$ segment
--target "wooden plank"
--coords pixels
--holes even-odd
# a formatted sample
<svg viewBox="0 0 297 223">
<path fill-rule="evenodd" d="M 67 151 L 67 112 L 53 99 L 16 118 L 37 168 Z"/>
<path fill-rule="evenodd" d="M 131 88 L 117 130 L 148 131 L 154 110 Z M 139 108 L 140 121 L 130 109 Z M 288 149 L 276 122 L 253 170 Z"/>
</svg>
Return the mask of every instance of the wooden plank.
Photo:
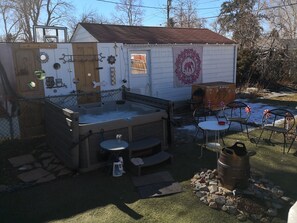
<svg viewBox="0 0 297 223">
<path fill-rule="evenodd" d="M 97 60 L 88 60 L 87 57 L 84 61 L 83 57 L 74 57 L 77 55 L 98 55 L 97 44 L 95 43 L 72 43 L 74 58 L 75 79 L 79 80 L 79 81 L 76 85 L 77 90 L 79 90 L 83 92 L 94 92 L 99 90 L 100 92 L 100 86 L 98 90 L 98 88 L 93 88 L 93 81 L 98 82 L 100 81 L 99 76 L 99 69 L 96 69 L 100 66 L 99 65 Z M 98 93 L 93 95 L 87 95 L 86 97 L 82 97 L 78 99 L 79 104 L 83 104 L 88 103 L 97 102 L 99 101 L 99 97 Z M 90 76 L 88 75 L 86 74 L 90 74 Z"/>
</svg>

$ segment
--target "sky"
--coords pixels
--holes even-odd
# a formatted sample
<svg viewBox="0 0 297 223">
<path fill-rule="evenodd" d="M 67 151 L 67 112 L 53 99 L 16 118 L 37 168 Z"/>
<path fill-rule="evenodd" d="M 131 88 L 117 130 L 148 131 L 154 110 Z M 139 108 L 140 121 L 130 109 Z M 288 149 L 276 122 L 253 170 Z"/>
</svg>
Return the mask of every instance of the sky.
<svg viewBox="0 0 297 223">
<path fill-rule="evenodd" d="M 144 12 L 144 19 L 142 25 L 147 26 L 164 26 L 166 19 L 166 9 L 165 11 L 167 0 L 142 0 L 142 4 Z M 102 15 L 106 18 L 111 18 L 111 14 L 115 12 L 116 2 L 120 3 L 120 0 L 72 0 L 72 4 L 76 7 L 76 12 L 79 14 L 90 9 L 94 9 L 98 10 L 98 14 Z M 218 16 L 220 11 L 220 7 L 224 0 L 195 0 L 197 1 L 196 5 L 198 10 L 198 14 L 199 18 L 206 18 L 207 24 L 208 25 L 214 21 L 216 16 Z M 176 0 L 172 0 L 173 6 Z"/>
</svg>

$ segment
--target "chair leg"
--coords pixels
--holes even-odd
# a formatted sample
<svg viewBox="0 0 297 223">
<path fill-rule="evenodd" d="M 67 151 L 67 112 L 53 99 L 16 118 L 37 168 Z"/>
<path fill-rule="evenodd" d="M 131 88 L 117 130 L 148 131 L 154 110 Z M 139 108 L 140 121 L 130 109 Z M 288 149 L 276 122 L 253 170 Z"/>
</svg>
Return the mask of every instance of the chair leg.
<svg viewBox="0 0 297 223">
<path fill-rule="evenodd" d="M 295 135 L 292 140 L 292 143 L 291 141 L 289 148 L 288 146 L 288 150 L 287 152 L 288 154 L 290 150 L 297 136 L 297 135 Z"/>
<path fill-rule="evenodd" d="M 283 134 L 284 138 L 284 143 L 283 150 L 283 154 L 285 154 L 286 140 L 286 134 Z"/>
<path fill-rule="evenodd" d="M 262 129 L 262 131 L 257 142 L 256 141 L 256 146 L 257 146 L 261 138 L 264 131 L 264 129 Z"/>
<path fill-rule="evenodd" d="M 271 141 L 271 137 L 272 137 L 273 132 L 272 130 L 269 138 L 269 141 Z"/>
<path fill-rule="evenodd" d="M 249 136 L 248 125 L 246 123 L 246 128 L 248 140 L 250 137 Z"/>
</svg>

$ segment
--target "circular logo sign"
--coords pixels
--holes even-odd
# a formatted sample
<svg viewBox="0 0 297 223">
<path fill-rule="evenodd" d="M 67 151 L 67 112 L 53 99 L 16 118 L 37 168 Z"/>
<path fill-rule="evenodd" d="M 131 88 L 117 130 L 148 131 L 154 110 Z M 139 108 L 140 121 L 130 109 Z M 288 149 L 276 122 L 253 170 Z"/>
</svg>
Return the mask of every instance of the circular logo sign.
<svg viewBox="0 0 297 223">
<path fill-rule="evenodd" d="M 175 70 L 176 75 L 179 81 L 183 83 L 184 84 L 191 84 L 195 82 L 199 77 L 201 68 L 201 61 L 199 55 L 195 50 L 191 49 L 184 49 L 178 56 L 175 62 L 176 69 Z"/>
</svg>

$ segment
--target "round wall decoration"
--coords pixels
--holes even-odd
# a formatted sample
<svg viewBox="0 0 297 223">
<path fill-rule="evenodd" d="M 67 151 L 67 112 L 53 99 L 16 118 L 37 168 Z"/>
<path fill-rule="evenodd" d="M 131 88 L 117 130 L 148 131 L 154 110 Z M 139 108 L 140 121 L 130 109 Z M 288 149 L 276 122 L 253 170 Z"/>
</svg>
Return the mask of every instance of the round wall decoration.
<svg viewBox="0 0 297 223">
<path fill-rule="evenodd" d="M 56 70 L 60 69 L 61 66 L 60 63 L 54 63 L 53 66 L 54 69 Z"/>
<path fill-rule="evenodd" d="M 185 84 L 185 85 L 194 83 L 199 77 L 200 76 L 201 66 L 201 61 L 199 55 L 195 50 L 191 49 L 183 49 L 185 50 L 181 51 L 177 58 L 175 62 L 175 68 L 176 66 L 175 72 L 178 79 L 181 83 Z"/>
<path fill-rule="evenodd" d="M 45 63 L 48 62 L 49 58 L 48 54 L 44 52 L 40 52 L 39 59 L 41 63 Z"/>
<path fill-rule="evenodd" d="M 115 56 L 109 55 L 111 56 L 108 56 L 107 60 L 109 64 L 114 64 L 116 60 Z"/>
</svg>

